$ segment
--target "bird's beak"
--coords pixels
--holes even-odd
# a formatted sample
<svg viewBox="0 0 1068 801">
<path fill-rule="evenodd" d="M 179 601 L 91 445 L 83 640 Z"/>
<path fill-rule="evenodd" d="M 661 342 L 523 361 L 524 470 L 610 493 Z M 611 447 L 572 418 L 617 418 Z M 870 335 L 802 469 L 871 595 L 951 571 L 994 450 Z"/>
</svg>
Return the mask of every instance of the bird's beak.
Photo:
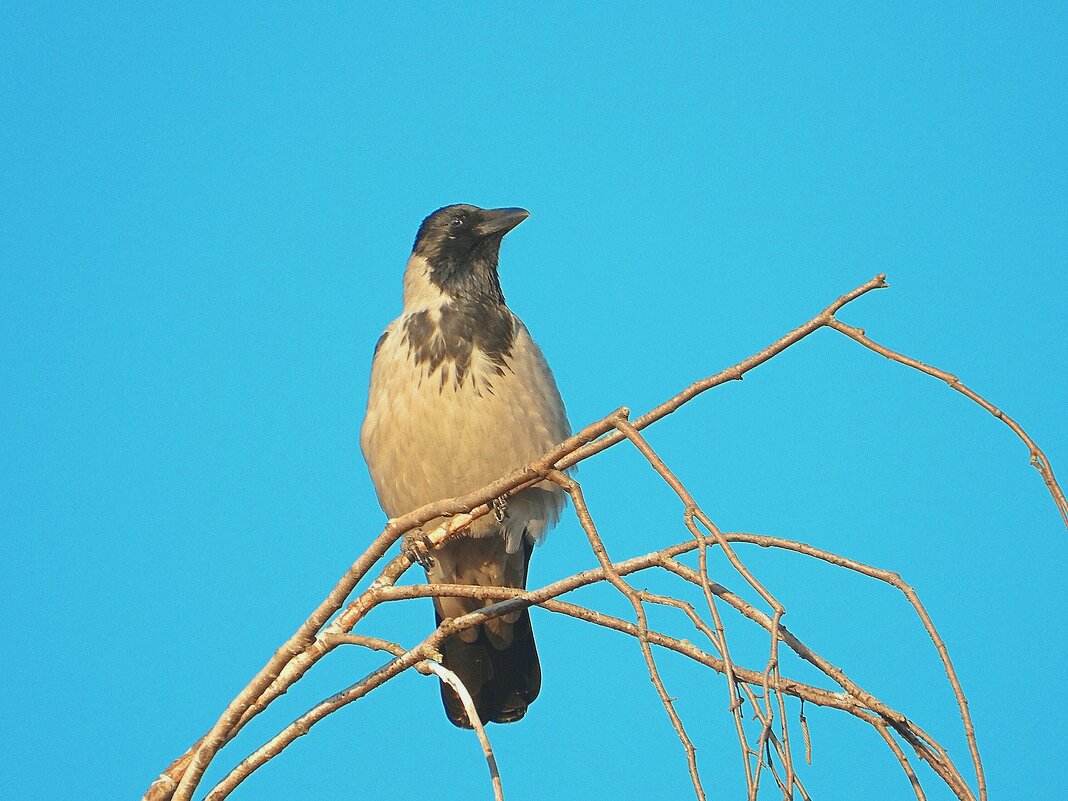
<svg viewBox="0 0 1068 801">
<path fill-rule="evenodd" d="M 498 234 L 502 236 L 511 230 L 531 215 L 527 210 L 520 208 L 485 209 L 481 214 L 482 220 L 473 230 L 479 236 L 487 236 L 493 234 Z"/>
</svg>

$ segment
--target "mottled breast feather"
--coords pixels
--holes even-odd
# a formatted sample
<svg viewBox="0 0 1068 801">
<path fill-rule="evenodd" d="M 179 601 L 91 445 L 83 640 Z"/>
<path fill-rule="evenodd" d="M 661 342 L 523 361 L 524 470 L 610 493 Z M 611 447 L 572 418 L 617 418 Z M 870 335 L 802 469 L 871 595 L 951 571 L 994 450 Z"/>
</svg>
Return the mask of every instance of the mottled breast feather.
<svg viewBox="0 0 1068 801">
<path fill-rule="evenodd" d="M 508 368 L 508 359 L 515 343 L 517 324 L 513 314 L 504 306 L 456 299 L 442 305 L 436 310 L 424 310 L 408 315 L 402 324 L 402 335 L 414 364 L 426 367 L 428 377 L 441 370 L 441 389 L 445 387 L 451 375 L 455 387 L 460 387 L 471 374 L 473 354 L 476 349 L 489 363 L 490 368 L 497 376 L 503 376 Z M 493 392 L 491 376 L 481 376 L 486 389 Z"/>
</svg>

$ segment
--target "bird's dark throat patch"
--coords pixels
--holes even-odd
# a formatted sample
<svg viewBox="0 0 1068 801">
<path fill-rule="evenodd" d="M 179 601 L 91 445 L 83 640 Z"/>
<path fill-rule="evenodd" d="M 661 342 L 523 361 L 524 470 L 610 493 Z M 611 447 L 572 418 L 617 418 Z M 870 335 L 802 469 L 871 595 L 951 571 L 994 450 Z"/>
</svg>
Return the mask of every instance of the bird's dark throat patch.
<svg viewBox="0 0 1068 801">
<path fill-rule="evenodd" d="M 443 293 L 460 301 L 491 305 L 505 304 L 505 300 L 497 272 L 499 255 L 500 237 L 489 237 L 473 243 L 461 240 L 456 241 L 444 239 L 429 247 L 425 256 L 430 267 L 429 278 Z"/>
</svg>

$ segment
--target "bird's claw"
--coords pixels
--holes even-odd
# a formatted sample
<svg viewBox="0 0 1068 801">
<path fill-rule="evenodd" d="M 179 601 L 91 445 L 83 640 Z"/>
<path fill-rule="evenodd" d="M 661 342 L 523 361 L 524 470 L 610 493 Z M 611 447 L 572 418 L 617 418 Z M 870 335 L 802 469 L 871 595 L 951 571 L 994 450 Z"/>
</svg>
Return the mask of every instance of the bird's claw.
<svg viewBox="0 0 1068 801">
<path fill-rule="evenodd" d="M 417 529 L 404 535 L 402 539 L 401 550 L 403 555 L 407 557 L 413 562 L 417 563 L 427 571 L 433 566 L 435 561 L 430 552 L 433 546 L 426 534 Z"/>
<path fill-rule="evenodd" d="M 502 496 L 493 500 L 492 505 L 495 519 L 498 524 L 502 523 L 508 516 L 508 508 L 506 498 Z"/>
</svg>

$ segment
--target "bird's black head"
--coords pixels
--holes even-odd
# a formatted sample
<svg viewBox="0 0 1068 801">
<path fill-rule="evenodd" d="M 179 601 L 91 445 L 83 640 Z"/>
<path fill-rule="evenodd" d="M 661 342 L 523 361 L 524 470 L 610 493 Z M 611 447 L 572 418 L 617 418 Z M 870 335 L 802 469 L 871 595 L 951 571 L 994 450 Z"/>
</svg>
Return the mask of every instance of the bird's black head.
<svg viewBox="0 0 1068 801">
<path fill-rule="evenodd" d="M 499 251 L 502 237 L 530 215 L 526 210 L 518 208 L 482 209 L 471 205 L 459 204 L 444 207 L 434 212 L 425 219 L 419 229 L 413 248 L 413 255 L 425 257 L 430 267 L 429 279 L 445 293 L 458 297 L 500 303 L 504 302 L 497 274 Z"/>
</svg>

